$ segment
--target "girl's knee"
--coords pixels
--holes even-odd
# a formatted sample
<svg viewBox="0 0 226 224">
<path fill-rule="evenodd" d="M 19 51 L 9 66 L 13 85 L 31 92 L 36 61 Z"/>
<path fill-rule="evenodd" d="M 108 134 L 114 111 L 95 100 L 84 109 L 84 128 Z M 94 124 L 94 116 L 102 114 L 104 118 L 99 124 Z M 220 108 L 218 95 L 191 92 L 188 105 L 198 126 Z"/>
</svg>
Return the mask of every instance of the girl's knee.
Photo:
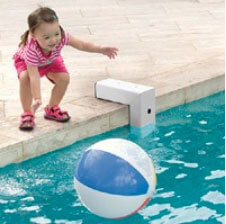
<svg viewBox="0 0 226 224">
<path fill-rule="evenodd" d="M 19 79 L 21 84 L 29 82 L 29 76 L 27 71 L 24 71 L 19 74 Z"/>
<path fill-rule="evenodd" d="M 19 76 L 20 88 L 24 89 L 25 88 L 30 87 L 30 82 L 29 75 L 27 71 L 22 71 L 24 72 L 21 72 Z"/>
<path fill-rule="evenodd" d="M 65 82 L 69 82 L 70 81 L 70 77 L 68 73 L 64 73 L 62 74 L 62 78 Z"/>
<path fill-rule="evenodd" d="M 70 81 L 70 77 L 68 73 L 61 73 L 60 75 L 59 73 L 55 83 L 58 84 L 62 85 L 62 84 L 67 86 L 68 85 Z"/>
<path fill-rule="evenodd" d="M 67 83 L 67 86 L 70 82 L 70 78 L 69 74 L 66 73 L 66 76 L 64 77 L 66 85 Z"/>
</svg>

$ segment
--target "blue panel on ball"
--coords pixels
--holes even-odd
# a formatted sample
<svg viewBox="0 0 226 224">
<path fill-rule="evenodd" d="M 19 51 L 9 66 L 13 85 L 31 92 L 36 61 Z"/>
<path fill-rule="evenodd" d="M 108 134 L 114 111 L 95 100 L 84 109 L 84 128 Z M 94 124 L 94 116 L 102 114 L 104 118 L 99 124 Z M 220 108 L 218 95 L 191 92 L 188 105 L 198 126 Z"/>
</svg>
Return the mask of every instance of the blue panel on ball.
<svg viewBox="0 0 226 224">
<path fill-rule="evenodd" d="M 89 150 L 84 153 L 79 162 L 75 171 L 75 177 L 78 181 L 87 186 L 94 189 L 107 193 L 120 195 L 127 196 L 132 196 L 145 194 L 148 190 L 148 184 L 144 177 L 133 167 L 126 161 L 110 153 L 98 150 Z"/>
</svg>

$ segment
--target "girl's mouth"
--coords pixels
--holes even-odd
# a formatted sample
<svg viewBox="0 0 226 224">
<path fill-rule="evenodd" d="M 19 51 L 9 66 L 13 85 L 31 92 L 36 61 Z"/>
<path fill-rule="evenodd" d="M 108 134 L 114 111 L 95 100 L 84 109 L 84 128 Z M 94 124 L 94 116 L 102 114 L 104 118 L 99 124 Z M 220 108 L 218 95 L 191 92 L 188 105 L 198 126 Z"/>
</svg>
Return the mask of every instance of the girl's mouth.
<svg viewBox="0 0 226 224">
<path fill-rule="evenodd" d="M 53 45 L 47 45 L 51 48 L 53 48 L 57 45 L 55 44 L 51 44 Z"/>
</svg>

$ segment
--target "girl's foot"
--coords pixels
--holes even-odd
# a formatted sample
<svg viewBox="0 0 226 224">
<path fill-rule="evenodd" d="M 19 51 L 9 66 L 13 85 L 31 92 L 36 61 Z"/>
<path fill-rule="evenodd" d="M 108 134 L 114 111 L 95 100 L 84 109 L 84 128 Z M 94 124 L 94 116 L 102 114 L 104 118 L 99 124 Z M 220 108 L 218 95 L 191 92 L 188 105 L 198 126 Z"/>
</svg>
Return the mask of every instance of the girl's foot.
<svg viewBox="0 0 226 224">
<path fill-rule="evenodd" d="M 33 130 L 35 124 L 34 120 L 34 116 L 33 113 L 29 112 L 24 112 L 21 116 L 21 122 L 19 128 L 21 130 L 25 131 L 29 131 Z"/>
<path fill-rule="evenodd" d="M 45 110 L 45 114 L 44 117 L 45 119 L 54 120 L 60 122 L 66 122 L 70 120 L 70 117 L 68 113 L 69 112 L 63 111 L 59 108 L 61 107 L 55 106 L 51 106 L 53 107 L 46 106 L 44 110 Z"/>
</svg>

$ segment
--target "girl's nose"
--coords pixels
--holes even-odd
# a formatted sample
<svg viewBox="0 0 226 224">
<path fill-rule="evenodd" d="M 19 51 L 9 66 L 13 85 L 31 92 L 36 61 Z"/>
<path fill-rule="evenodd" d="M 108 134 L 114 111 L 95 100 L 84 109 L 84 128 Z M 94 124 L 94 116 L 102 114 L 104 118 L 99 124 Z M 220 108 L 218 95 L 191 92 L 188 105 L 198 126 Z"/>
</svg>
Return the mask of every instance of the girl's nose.
<svg viewBox="0 0 226 224">
<path fill-rule="evenodd" d="M 56 44 L 57 43 L 57 39 L 58 38 L 54 37 L 52 38 L 51 39 L 51 44 Z"/>
</svg>

